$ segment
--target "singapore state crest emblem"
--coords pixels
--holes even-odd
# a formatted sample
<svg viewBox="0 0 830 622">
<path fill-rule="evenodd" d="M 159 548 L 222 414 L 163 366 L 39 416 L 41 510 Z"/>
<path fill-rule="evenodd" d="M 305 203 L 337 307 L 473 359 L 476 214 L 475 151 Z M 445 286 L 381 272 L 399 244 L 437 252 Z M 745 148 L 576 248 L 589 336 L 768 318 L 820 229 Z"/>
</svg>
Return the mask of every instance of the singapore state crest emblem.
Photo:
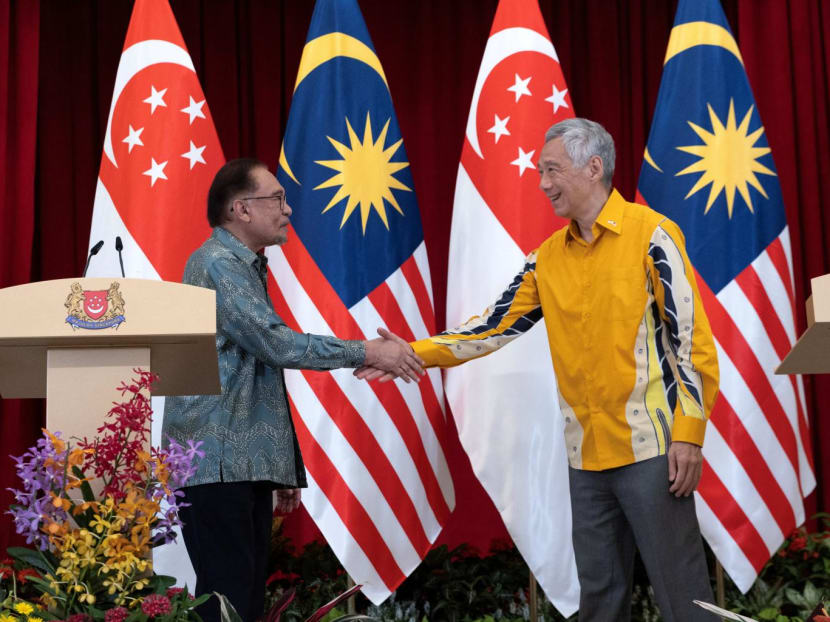
<svg viewBox="0 0 830 622">
<path fill-rule="evenodd" d="M 70 292 L 64 304 L 67 310 L 66 322 L 72 326 L 73 330 L 78 328 L 92 330 L 104 329 L 113 327 L 117 329 L 120 324 L 125 321 L 124 308 L 125 302 L 120 290 L 120 283 L 112 282 L 108 290 L 83 290 L 79 282 L 74 282 L 70 287 Z"/>
</svg>

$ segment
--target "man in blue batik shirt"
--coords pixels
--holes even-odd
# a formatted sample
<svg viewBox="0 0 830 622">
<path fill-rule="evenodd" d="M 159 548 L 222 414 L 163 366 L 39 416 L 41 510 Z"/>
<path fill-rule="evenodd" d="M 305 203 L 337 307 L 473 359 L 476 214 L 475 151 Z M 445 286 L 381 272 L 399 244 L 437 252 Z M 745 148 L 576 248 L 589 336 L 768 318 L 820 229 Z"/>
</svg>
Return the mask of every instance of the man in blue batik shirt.
<svg viewBox="0 0 830 622">
<path fill-rule="evenodd" d="M 208 220 L 214 233 L 189 257 L 182 282 L 215 290 L 217 306 L 217 347 L 222 395 L 171 397 L 165 403 L 162 438 L 201 441 L 205 455 L 184 491 L 188 506 L 181 513 L 184 540 L 197 577 L 196 595 L 217 591 L 227 596 L 245 622 L 256 620 L 263 614 L 266 573 L 272 514 L 272 492 L 276 489 L 278 509 L 292 511 L 300 504 L 300 489 L 308 484 L 288 405 L 283 368 L 324 370 L 370 366 L 385 370 L 405 380 L 418 380 L 423 371 L 411 348 L 391 340 L 356 341 L 294 332 L 276 314 L 267 292 L 267 259 L 261 251 L 266 246 L 285 243 L 291 211 L 283 188 L 262 162 L 250 158 L 229 161 L 217 173 L 208 194 Z M 205 622 L 219 621 L 219 605 L 213 598 L 198 609 Z"/>
</svg>

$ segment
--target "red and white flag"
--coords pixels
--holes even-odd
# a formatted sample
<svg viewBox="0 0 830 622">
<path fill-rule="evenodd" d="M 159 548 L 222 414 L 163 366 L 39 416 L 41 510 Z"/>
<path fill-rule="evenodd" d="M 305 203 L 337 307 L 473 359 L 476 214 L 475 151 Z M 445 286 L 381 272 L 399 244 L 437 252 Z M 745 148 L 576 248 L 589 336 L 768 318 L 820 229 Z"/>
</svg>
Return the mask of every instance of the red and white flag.
<svg viewBox="0 0 830 622">
<path fill-rule="evenodd" d="M 524 257 L 567 221 L 558 219 L 538 186 L 536 163 L 545 132 L 554 122 L 574 116 L 563 74 L 536 0 L 500 0 L 474 90 L 456 186 L 450 246 L 447 303 L 447 326 L 457 326 L 495 301 L 523 265 Z M 444 386 L 462 442 L 478 478 L 496 505 L 514 542 L 552 603 L 566 616 L 578 609 L 578 585 L 571 541 L 571 518 L 562 417 L 559 409 L 555 379 L 543 321 L 511 345 L 491 355 L 448 370 Z"/>
<path fill-rule="evenodd" d="M 180 282 L 188 256 L 211 234 L 206 218 L 207 191 L 215 174 L 225 161 L 215 128 L 189 54 L 167 0 L 136 0 L 116 76 L 113 97 L 106 129 L 91 226 L 90 246 L 103 239 L 105 245 L 91 263 L 87 276 L 120 276 L 119 258 L 115 248 L 116 235 L 123 241 L 123 260 L 126 276 Z M 177 577 L 180 583 L 195 584 L 183 543 L 179 537 L 179 544 L 156 548 L 154 555 L 155 570 Z M 154 398 L 153 444 L 159 445 L 163 398 Z"/>
</svg>

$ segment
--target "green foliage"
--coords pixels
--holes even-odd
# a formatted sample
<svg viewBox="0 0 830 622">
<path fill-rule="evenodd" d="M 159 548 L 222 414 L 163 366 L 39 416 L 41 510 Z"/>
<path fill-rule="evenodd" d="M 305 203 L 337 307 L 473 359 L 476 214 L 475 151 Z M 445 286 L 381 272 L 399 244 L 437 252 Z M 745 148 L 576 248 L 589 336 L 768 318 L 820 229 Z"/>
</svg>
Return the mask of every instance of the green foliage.
<svg viewBox="0 0 830 622">
<path fill-rule="evenodd" d="M 826 602 L 830 593 L 830 515 L 820 513 L 816 517 L 822 530 L 810 533 L 803 527 L 794 531 L 762 570 L 757 580 L 746 594 L 742 594 L 726 577 L 726 607 L 737 613 L 760 620 L 772 620 L 776 622 L 799 622 L 807 619 L 819 603 Z"/>
<path fill-rule="evenodd" d="M 463 545 L 450 550 L 445 546 L 431 550 L 422 563 L 386 602 L 374 607 L 359 593 L 356 598 L 356 609 L 384 622 L 517 622 L 529 620 L 527 567 L 514 547 L 496 545 L 489 555 L 483 556 L 469 546 Z M 776 555 L 770 560 L 751 589 L 745 595 L 725 576 L 726 608 L 757 620 L 777 622 L 802 622 L 808 618 L 817 605 L 830 597 L 830 515 L 817 515 L 822 530 L 810 534 L 802 527 L 789 536 Z M 298 555 L 288 541 L 276 535 L 272 543 L 270 599 L 274 600 L 287 589 L 295 586 L 298 595 L 282 620 L 293 622 L 305 620 L 312 612 L 346 588 L 347 579 L 331 550 L 324 543 L 310 543 Z M 638 562 L 635 575 L 632 603 L 632 622 L 658 622 L 661 618 L 644 570 Z M 538 613 L 540 622 L 562 622 L 566 620 L 538 590 Z M 331 611 L 324 620 L 337 619 L 344 614 L 342 607 Z M 710 566 L 714 568 L 714 560 L 710 555 Z"/>
</svg>

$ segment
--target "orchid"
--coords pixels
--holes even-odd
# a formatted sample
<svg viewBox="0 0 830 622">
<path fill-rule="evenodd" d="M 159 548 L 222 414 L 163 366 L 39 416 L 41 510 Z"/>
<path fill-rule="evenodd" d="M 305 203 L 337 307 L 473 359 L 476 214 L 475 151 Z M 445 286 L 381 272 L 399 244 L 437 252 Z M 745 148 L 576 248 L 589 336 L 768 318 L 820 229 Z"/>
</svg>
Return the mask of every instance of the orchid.
<svg viewBox="0 0 830 622">
<path fill-rule="evenodd" d="M 150 551 L 154 547 L 175 540 L 183 494 L 180 489 L 196 472 L 195 461 L 204 456 L 199 443 L 171 441 L 167 449 L 146 449 L 150 434 L 152 413 L 149 394 L 154 375 L 136 369 L 137 377 L 118 387 L 125 399 L 112 407 L 94 439 L 81 439 L 74 447 L 58 433 L 45 430 L 34 446 L 14 460 L 22 488 L 12 490 L 15 502 L 10 509 L 17 531 L 38 550 L 8 549 L 11 556 L 34 567 L 15 576 L 38 586 L 40 603 L 49 608 L 51 617 L 98 619 L 101 611 L 114 612 L 106 618 L 114 622 L 125 619 L 148 620 L 167 606 L 173 620 L 192 620 L 192 609 L 208 597 L 193 600 L 186 592 L 164 595 L 175 580 L 153 574 Z M 104 489 L 96 499 L 90 482 L 99 479 Z M 27 602 L 13 599 L 12 606 L 31 607 Z M 21 614 L 20 610 L 2 610 L 3 615 Z"/>
</svg>

